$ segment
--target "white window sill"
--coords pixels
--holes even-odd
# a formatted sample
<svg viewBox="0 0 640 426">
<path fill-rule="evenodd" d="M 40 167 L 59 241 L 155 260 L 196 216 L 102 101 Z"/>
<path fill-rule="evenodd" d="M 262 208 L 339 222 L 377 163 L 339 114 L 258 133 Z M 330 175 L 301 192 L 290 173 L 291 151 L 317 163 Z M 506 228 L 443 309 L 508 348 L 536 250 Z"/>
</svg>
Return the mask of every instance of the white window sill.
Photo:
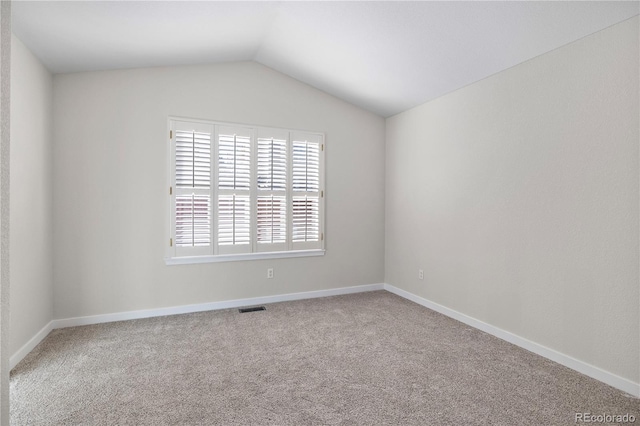
<svg viewBox="0 0 640 426">
<path fill-rule="evenodd" d="M 251 253 L 220 255 L 190 256 L 165 258 L 166 265 L 181 265 L 186 264 L 209 263 L 236 261 L 256 260 L 265 259 L 288 258 L 322 256 L 326 253 L 324 249 L 313 249 L 311 250 L 283 251 L 275 252 L 267 252 Z"/>
</svg>

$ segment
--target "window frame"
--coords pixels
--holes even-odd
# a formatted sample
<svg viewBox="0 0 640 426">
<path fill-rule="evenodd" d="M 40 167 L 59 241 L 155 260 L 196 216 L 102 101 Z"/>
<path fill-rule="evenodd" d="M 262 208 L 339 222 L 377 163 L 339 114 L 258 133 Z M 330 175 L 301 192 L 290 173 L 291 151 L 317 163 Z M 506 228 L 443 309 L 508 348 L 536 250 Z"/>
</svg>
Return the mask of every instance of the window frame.
<svg viewBox="0 0 640 426">
<path fill-rule="evenodd" d="M 325 153 L 326 147 L 325 134 L 320 132 L 208 120 L 174 116 L 169 116 L 167 120 L 168 154 L 168 165 L 169 221 L 166 233 L 168 242 L 165 253 L 165 264 L 172 265 L 235 261 L 265 259 L 321 256 L 325 255 Z M 176 124 L 190 124 L 199 128 L 205 126 L 211 129 L 211 183 L 210 188 L 211 238 L 208 250 L 193 250 L 193 256 L 189 251 L 176 247 L 176 197 L 178 193 L 176 186 L 175 146 Z M 250 137 L 251 154 L 250 209 L 250 242 L 247 252 L 236 248 L 219 250 L 218 241 L 218 195 L 229 191 L 219 190 L 218 179 L 218 169 L 219 129 L 224 127 L 248 130 Z M 261 191 L 258 187 L 257 173 L 258 169 L 258 139 L 267 134 L 280 135 L 286 134 L 287 169 L 286 200 L 286 243 L 274 243 L 271 248 L 263 243 L 258 243 L 257 232 L 257 201 Z M 293 148 L 294 134 L 298 139 L 300 135 L 307 135 L 319 144 L 318 234 L 320 239 L 317 243 L 307 244 L 293 241 L 293 197 L 303 193 L 293 190 Z M 266 190 L 263 195 L 267 196 L 275 191 Z"/>
</svg>

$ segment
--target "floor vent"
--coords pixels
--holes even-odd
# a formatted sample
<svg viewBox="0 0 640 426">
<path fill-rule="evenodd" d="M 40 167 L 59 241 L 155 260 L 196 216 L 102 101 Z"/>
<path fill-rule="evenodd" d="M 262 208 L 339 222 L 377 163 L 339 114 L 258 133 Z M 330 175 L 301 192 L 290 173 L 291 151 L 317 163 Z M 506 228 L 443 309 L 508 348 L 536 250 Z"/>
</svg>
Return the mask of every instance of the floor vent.
<svg viewBox="0 0 640 426">
<path fill-rule="evenodd" d="M 263 306 L 260 306 L 258 307 L 240 308 L 239 311 L 241 313 L 246 313 L 250 312 L 263 311 L 267 309 Z"/>
</svg>

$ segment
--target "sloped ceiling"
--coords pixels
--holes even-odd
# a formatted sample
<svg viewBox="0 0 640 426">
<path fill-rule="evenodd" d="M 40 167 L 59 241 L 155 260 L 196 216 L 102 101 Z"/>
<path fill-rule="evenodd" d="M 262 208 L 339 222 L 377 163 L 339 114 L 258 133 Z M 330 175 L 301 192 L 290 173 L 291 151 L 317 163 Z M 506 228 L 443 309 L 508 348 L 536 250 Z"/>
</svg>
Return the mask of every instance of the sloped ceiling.
<svg viewBox="0 0 640 426">
<path fill-rule="evenodd" d="M 13 31 L 53 73 L 62 73 L 142 67 L 241 61 L 256 61 L 386 118 L 634 16 L 640 12 L 640 2 L 399 2 L 268 2 L 112 1 L 39 1 L 13 1 Z"/>
</svg>

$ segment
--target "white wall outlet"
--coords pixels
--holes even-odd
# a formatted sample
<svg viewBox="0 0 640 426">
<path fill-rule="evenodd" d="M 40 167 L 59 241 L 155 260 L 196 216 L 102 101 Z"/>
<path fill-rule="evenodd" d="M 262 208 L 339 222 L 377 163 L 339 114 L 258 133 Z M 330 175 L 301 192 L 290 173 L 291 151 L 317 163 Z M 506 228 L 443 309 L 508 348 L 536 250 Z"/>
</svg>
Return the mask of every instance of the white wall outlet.
<svg viewBox="0 0 640 426">
<path fill-rule="evenodd" d="M 273 279 L 274 275 L 274 272 L 273 268 L 268 268 L 267 271 L 267 278 L 269 279 Z"/>
<path fill-rule="evenodd" d="M 418 274 L 418 278 L 421 280 L 425 279 L 424 278 L 424 271 L 421 269 L 419 269 Z"/>
</svg>

